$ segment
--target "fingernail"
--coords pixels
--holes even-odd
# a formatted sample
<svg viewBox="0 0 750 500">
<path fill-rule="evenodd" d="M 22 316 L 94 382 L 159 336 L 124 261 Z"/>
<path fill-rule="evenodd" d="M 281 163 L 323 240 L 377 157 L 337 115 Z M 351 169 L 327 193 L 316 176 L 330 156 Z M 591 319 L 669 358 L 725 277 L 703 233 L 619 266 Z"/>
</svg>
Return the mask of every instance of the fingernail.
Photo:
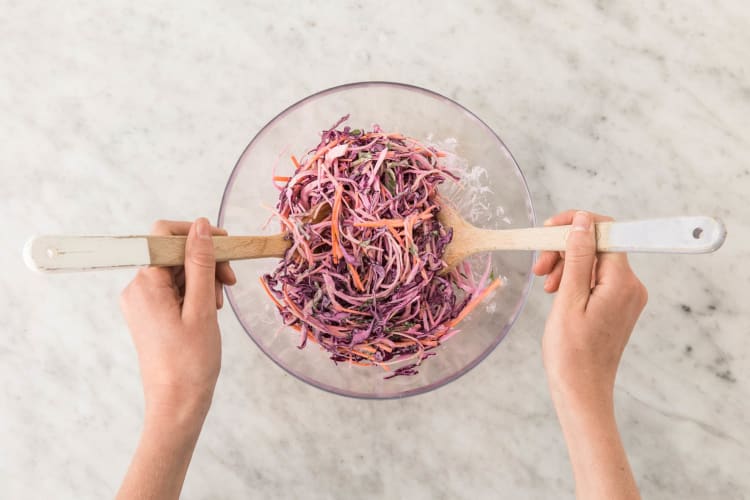
<svg viewBox="0 0 750 500">
<path fill-rule="evenodd" d="M 210 225 L 207 219 L 203 218 L 199 218 L 196 222 L 196 233 L 199 239 L 211 239 L 211 232 Z"/>
<path fill-rule="evenodd" d="M 543 223 L 544 226 L 548 226 L 552 224 L 552 218 L 547 218 Z"/>
<path fill-rule="evenodd" d="M 592 219 L 590 214 L 583 211 L 579 211 L 575 213 L 572 223 L 571 231 L 590 231 L 592 227 Z"/>
</svg>

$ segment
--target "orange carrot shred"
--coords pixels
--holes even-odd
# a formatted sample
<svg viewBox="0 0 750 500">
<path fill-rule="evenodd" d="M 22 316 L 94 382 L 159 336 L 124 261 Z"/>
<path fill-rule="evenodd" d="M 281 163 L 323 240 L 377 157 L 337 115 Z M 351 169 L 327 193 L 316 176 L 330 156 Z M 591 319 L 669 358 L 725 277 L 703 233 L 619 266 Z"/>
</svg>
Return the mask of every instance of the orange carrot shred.
<svg viewBox="0 0 750 500">
<path fill-rule="evenodd" d="M 403 227 L 406 223 L 405 219 L 379 219 L 379 220 L 354 223 L 354 227 L 366 228 L 389 227 Z M 432 208 L 431 208 L 424 211 L 417 216 L 417 219 L 424 221 L 433 217 Z"/>
<path fill-rule="evenodd" d="M 484 290 L 467 304 L 457 317 L 452 320 L 448 325 L 452 328 L 460 322 L 480 303 L 495 289 L 502 284 L 501 278 L 496 278 L 493 282 L 488 285 Z"/>
<path fill-rule="evenodd" d="M 412 340 L 406 340 L 408 341 L 393 342 L 394 347 L 408 347 L 416 344 L 416 342 Z"/>
<path fill-rule="evenodd" d="M 349 308 L 342 307 L 340 310 L 344 312 L 349 312 L 347 313 L 364 316 L 369 316 L 368 312 L 359 311 Z"/>
<path fill-rule="evenodd" d="M 333 262 L 338 265 L 339 258 L 343 256 L 339 247 L 339 224 L 342 200 L 342 193 L 343 189 L 340 183 L 335 187 L 335 197 L 332 212 L 331 227 L 332 245 Z"/>
<path fill-rule="evenodd" d="M 427 280 L 428 282 L 428 277 L 424 267 L 422 267 L 420 271 L 422 276 L 426 283 Z"/>
<path fill-rule="evenodd" d="M 365 352 L 369 354 L 373 354 L 377 352 L 378 351 L 374 348 L 368 345 L 358 345 L 360 346 L 355 346 L 355 352 L 359 350 Z"/>
<path fill-rule="evenodd" d="M 340 142 L 341 138 L 334 140 L 330 142 L 324 147 L 319 149 L 313 156 L 306 164 L 306 169 L 311 168 L 315 163 L 320 158 L 331 149 Z"/>
<path fill-rule="evenodd" d="M 261 276 L 259 280 L 261 284 L 265 291 L 279 309 L 283 309 L 283 306 L 271 292 L 265 281 Z"/>
<path fill-rule="evenodd" d="M 351 264 L 347 263 L 347 266 L 352 277 L 355 285 L 358 289 L 359 290 L 363 292 L 365 291 L 363 284 L 359 275 L 355 267 Z"/>
<path fill-rule="evenodd" d="M 404 247 L 404 242 L 399 233 L 394 227 L 390 226 L 386 226 L 391 234 L 392 234 L 400 246 Z"/>
<path fill-rule="evenodd" d="M 356 227 L 367 227 L 371 228 L 384 227 L 390 226 L 391 227 L 403 227 L 405 221 L 401 219 L 380 219 L 375 221 L 368 221 L 356 223 L 352 224 Z"/>
</svg>

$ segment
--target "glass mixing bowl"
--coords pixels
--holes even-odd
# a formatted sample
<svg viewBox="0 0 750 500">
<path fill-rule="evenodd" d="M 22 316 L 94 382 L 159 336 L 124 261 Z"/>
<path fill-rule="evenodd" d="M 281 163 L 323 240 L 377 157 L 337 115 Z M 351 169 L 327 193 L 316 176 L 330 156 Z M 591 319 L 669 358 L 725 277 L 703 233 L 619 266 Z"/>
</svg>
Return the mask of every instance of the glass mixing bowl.
<svg viewBox="0 0 750 500">
<path fill-rule="evenodd" d="M 454 101 L 431 91 L 408 85 L 384 82 L 364 82 L 339 86 L 312 95 L 287 108 L 272 120 L 253 138 L 240 157 L 229 178 L 222 199 L 218 223 L 233 235 L 270 234 L 279 231 L 278 220 L 266 225 L 279 193 L 271 182 L 272 175 L 286 175 L 294 171 L 289 155 L 299 158 L 319 143 L 320 133 L 346 114 L 351 115 L 346 124 L 354 128 L 369 128 L 375 123 L 388 132 L 398 132 L 423 141 L 455 148 L 456 154 L 468 162 L 467 176 L 474 190 L 457 202 L 462 215 L 481 227 L 492 228 L 530 227 L 535 223 L 530 194 L 521 170 L 500 138 L 475 115 Z M 439 354 L 424 361 L 417 375 L 383 379 L 386 374 L 380 367 L 363 367 L 330 361 L 328 353 L 311 343 L 298 350 L 299 333 L 281 324 L 280 315 L 260 285 L 259 277 L 275 268 L 277 261 L 273 259 L 246 260 L 232 263 L 239 282 L 227 290 L 229 303 L 248 335 L 264 353 L 290 374 L 318 388 L 345 396 L 379 399 L 404 397 L 429 391 L 458 378 L 482 361 L 504 338 L 521 312 L 531 285 L 533 256 L 532 252 L 496 252 L 491 256 L 493 269 L 504 278 L 504 284 L 469 315 L 459 326 L 461 331 L 435 350 Z"/>
</svg>

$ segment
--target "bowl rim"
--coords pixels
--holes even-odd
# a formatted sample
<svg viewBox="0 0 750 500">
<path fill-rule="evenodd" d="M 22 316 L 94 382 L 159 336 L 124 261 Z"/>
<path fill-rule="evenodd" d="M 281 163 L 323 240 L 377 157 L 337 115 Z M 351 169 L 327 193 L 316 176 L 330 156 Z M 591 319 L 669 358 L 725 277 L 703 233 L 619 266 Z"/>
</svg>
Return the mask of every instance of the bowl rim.
<svg viewBox="0 0 750 500">
<path fill-rule="evenodd" d="M 483 120 L 473 112 L 454 100 L 439 93 L 413 84 L 389 81 L 372 80 L 346 83 L 327 88 L 313 93 L 291 104 L 278 113 L 263 126 L 248 143 L 237 159 L 223 191 L 217 218 L 217 226 L 222 228 L 225 212 L 225 203 L 237 177 L 241 160 L 256 141 L 263 137 L 267 129 L 279 119 L 293 109 L 308 101 L 344 90 L 376 86 L 389 87 L 421 93 L 444 100 L 468 114 L 491 133 L 502 146 L 515 167 L 528 201 L 527 207 L 532 227 L 536 224 L 536 217 L 532 196 L 525 176 L 511 151 L 495 131 Z M 516 307 L 511 319 L 493 342 L 479 355 L 469 363 L 454 373 L 438 381 L 416 388 L 392 394 L 381 395 L 361 393 L 337 388 L 321 382 L 308 379 L 288 368 L 263 347 L 252 335 L 242 319 L 231 287 L 224 287 L 230 307 L 246 334 L 264 354 L 285 372 L 304 383 L 326 392 L 355 399 L 374 400 L 387 400 L 400 399 L 427 393 L 444 386 L 460 378 L 473 369 L 489 356 L 504 339 L 515 324 L 524 309 L 529 297 L 534 276 L 530 268 L 528 277 L 522 291 L 522 298 Z"/>
</svg>

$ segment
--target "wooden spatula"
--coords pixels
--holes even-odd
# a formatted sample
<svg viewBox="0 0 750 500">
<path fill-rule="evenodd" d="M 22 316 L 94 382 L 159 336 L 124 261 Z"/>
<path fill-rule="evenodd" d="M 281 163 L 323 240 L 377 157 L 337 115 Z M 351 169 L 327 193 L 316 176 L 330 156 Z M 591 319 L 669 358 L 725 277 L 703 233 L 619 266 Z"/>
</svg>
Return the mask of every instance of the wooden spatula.
<svg viewBox="0 0 750 500">
<path fill-rule="evenodd" d="M 726 230 L 722 222 L 714 218 L 703 216 L 685 216 L 625 222 L 609 222 L 595 223 L 597 246 L 598 252 L 708 253 L 717 250 L 725 240 Z M 572 226 L 560 226 L 497 230 L 480 229 L 467 222 L 447 203 L 442 203 L 438 218 L 443 225 L 454 228 L 453 238 L 443 256 L 448 271 L 470 256 L 478 253 L 499 250 L 564 250 L 567 236 Z"/>
</svg>

